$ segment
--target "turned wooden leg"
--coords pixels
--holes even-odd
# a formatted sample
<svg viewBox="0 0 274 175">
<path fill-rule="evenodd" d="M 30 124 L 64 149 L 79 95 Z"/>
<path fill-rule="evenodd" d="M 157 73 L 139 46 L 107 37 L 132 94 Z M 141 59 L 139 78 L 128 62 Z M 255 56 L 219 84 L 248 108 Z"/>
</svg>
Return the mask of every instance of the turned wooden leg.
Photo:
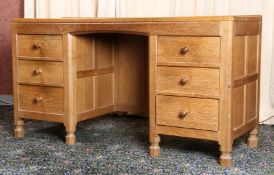
<svg viewBox="0 0 274 175">
<path fill-rule="evenodd" d="M 255 127 L 254 129 L 250 131 L 250 135 L 247 142 L 247 145 L 252 148 L 257 148 L 258 146 L 258 127 Z"/>
<path fill-rule="evenodd" d="M 151 139 L 150 144 L 150 149 L 149 147 L 150 151 L 150 155 L 153 157 L 157 157 L 160 156 L 160 149 L 159 145 L 160 139 L 159 135 L 157 135 Z"/>
<path fill-rule="evenodd" d="M 76 128 L 77 123 L 75 119 L 76 119 L 77 116 L 72 114 L 70 115 L 68 115 L 64 124 L 66 132 L 65 141 L 65 142 L 67 145 L 71 145 L 75 144 L 76 140 L 75 134 Z"/>
<path fill-rule="evenodd" d="M 17 119 L 15 122 L 15 127 L 14 134 L 16 138 L 23 138 L 24 136 L 24 130 L 23 125 L 24 127 L 24 121 L 21 119 Z"/>
<path fill-rule="evenodd" d="M 71 132 L 67 132 L 65 139 L 66 139 L 66 144 L 71 145 L 71 144 L 75 144 L 76 140 L 76 138 L 74 132 L 75 131 Z"/>
<path fill-rule="evenodd" d="M 220 157 L 219 160 L 220 165 L 224 167 L 231 167 L 232 163 L 232 159 L 231 154 L 230 152 L 222 152 Z"/>
<path fill-rule="evenodd" d="M 219 162 L 222 167 L 231 167 L 232 163 L 232 155 L 231 157 L 232 147 L 233 141 L 231 140 L 227 143 L 225 143 L 222 145 L 220 147 L 221 154 L 219 158 Z"/>
<path fill-rule="evenodd" d="M 65 124 L 64 124 L 66 129 L 66 133 L 65 140 L 66 144 L 69 145 L 75 144 L 76 140 L 75 134 L 76 128 L 76 124 L 78 124 L 72 121 L 71 121 L 69 122 Z"/>
</svg>

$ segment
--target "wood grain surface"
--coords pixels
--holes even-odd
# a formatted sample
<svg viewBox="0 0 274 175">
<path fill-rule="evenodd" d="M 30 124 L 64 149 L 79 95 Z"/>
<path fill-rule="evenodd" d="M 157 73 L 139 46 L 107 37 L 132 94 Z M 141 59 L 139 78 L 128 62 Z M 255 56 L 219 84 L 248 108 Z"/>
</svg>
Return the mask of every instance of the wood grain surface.
<svg viewBox="0 0 274 175">
<path fill-rule="evenodd" d="M 219 96 L 219 69 L 198 68 L 178 67 L 171 67 L 159 66 L 157 70 L 157 92 L 171 92 L 180 94 L 184 94 L 186 96 L 204 95 L 213 98 L 218 98 Z M 184 78 L 188 79 L 187 83 L 182 85 L 180 81 L 183 77 Z"/>
<path fill-rule="evenodd" d="M 220 37 L 189 37 L 167 36 L 160 36 L 158 40 L 158 63 L 162 64 L 167 63 L 172 63 L 176 64 L 180 63 L 184 65 L 193 66 L 217 67 L 219 67 L 220 47 Z M 185 54 L 180 50 L 186 47 L 189 51 Z"/>
</svg>

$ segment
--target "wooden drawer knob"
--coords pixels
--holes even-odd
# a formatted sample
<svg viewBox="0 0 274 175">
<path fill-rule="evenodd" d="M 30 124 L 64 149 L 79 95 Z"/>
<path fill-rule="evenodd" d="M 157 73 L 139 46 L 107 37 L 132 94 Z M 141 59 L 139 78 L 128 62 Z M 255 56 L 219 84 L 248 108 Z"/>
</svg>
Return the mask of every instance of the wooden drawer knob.
<svg viewBox="0 0 274 175">
<path fill-rule="evenodd" d="M 183 85 L 187 84 L 189 80 L 189 78 L 181 78 L 180 80 L 180 84 Z"/>
<path fill-rule="evenodd" d="M 34 49 L 37 49 L 41 48 L 41 44 L 39 43 L 34 43 L 33 46 Z"/>
<path fill-rule="evenodd" d="M 179 114 L 179 118 L 181 119 L 186 117 L 187 116 L 189 112 L 187 111 L 181 111 Z"/>
<path fill-rule="evenodd" d="M 183 49 L 182 47 L 180 51 L 182 55 L 183 53 L 183 55 L 187 53 L 188 51 L 189 53 L 189 48 L 187 47 L 183 47 Z"/>
<path fill-rule="evenodd" d="M 39 103 L 43 101 L 43 98 L 38 96 L 33 99 L 33 103 L 35 104 Z"/>
<path fill-rule="evenodd" d="M 42 70 L 40 69 L 36 69 L 33 71 L 33 75 L 38 75 L 42 73 Z"/>
</svg>

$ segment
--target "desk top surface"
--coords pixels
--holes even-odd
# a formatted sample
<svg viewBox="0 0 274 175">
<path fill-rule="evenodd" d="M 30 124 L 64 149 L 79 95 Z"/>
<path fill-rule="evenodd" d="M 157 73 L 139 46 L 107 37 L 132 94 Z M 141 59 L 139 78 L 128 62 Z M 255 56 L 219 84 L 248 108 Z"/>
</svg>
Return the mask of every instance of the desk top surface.
<svg viewBox="0 0 274 175">
<path fill-rule="evenodd" d="M 261 21 L 262 17 L 259 15 L 248 15 L 246 16 L 203 16 L 181 17 L 168 17 L 146 18 L 16 18 L 12 20 L 12 22 L 23 23 L 127 23 L 146 22 L 198 22 L 219 21 L 253 21 L 253 22 L 257 21 Z"/>
</svg>

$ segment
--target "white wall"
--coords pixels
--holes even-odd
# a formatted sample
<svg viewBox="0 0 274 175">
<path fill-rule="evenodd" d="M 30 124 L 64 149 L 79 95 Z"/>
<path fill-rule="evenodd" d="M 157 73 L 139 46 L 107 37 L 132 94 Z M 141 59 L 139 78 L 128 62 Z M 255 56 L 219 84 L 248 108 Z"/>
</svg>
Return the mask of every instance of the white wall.
<svg viewBox="0 0 274 175">
<path fill-rule="evenodd" d="M 175 16 L 225 15 L 240 15 L 261 14 L 263 18 L 262 45 L 261 76 L 261 87 L 260 110 L 260 122 L 274 115 L 274 42 L 274 0 L 25 0 L 25 17 L 53 18 L 66 17 L 152 17 Z M 265 122 L 269 124 L 274 124 L 274 118 Z"/>
</svg>

